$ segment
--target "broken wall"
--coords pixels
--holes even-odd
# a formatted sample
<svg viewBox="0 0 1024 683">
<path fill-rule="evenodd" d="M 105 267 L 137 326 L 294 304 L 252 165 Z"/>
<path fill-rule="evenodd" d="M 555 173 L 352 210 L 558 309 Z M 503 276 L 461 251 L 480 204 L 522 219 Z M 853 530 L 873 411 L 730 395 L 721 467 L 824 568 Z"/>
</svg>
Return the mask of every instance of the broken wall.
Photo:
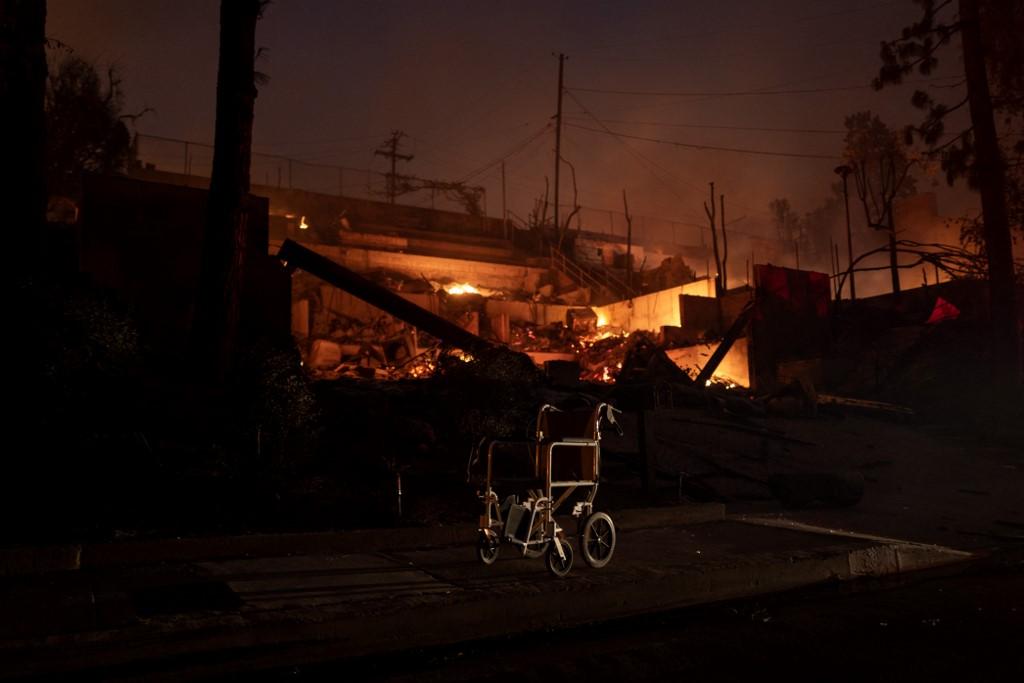
<svg viewBox="0 0 1024 683">
<path fill-rule="evenodd" d="M 680 326 L 682 322 L 680 304 L 680 297 L 685 294 L 699 295 L 710 291 L 710 295 L 714 296 L 713 283 L 706 280 L 699 280 L 686 284 L 593 308 L 602 324 L 620 328 L 626 332 L 641 331 L 657 332 L 664 326 Z"/>
<path fill-rule="evenodd" d="M 693 337 L 716 336 L 724 333 L 740 313 L 751 297 L 752 293 L 747 287 L 725 293 L 721 300 L 721 309 L 719 305 L 719 300 L 711 297 L 684 294 L 680 296 L 681 326 Z M 721 312 L 721 320 L 718 319 Z"/>
<path fill-rule="evenodd" d="M 488 316 L 495 317 L 501 314 L 508 314 L 510 321 L 531 323 L 542 326 L 557 322 L 566 323 L 568 311 L 575 307 L 562 304 L 547 304 L 529 301 L 516 301 L 488 299 L 485 304 L 485 311 Z"/>
</svg>

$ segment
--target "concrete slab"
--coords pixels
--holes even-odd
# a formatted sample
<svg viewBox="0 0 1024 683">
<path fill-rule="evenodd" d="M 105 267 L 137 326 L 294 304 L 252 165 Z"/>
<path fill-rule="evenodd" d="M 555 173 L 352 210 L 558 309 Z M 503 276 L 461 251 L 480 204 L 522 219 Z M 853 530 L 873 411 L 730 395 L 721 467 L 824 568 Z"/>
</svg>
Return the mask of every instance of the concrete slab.
<svg viewBox="0 0 1024 683">
<path fill-rule="evenodd" d="M 404 597 L 453 592 L 456 588 L 415 567 L 378 555 L 354 555 L 305 556 L 247 559 L 198 563 L 198 568 L 207 575 L 224 581 L 242 601 L 242 611 L 265 610 L 281 610 L 300 607 L 313 607 L 367 601 L 400 599 Z"/>
</svg>

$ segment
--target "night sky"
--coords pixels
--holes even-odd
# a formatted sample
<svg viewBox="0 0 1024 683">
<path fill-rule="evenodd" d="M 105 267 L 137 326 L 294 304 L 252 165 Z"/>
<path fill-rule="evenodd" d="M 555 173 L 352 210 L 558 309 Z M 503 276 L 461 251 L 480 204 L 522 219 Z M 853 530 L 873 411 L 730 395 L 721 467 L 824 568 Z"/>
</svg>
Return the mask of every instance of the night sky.
<svg viewBox="0 0 1024 683">
<path fill-rule="evenodd" d="M 409 133 L 408 150 L 417 157 L 401 170 L 427 177 L 462 179 L 513 150 L 540 131 L 555 113 L 557 51 L 567 53 L 566 88 L 632 91 L 691 92 L 816 89 L 866 85 L 877 72 L 879 41 L 894 36 L 918 14 L 911 0 L 656 2 L 354 2 L 279 0 L 270 5 L 258 28 L 257 43 L 267 49 L 256 68 L 270 76 L 256 103 L 255 150 L 355 168 L 387 168 L 372 152 L 394 127 Z M 908 104 L 912 86 L 875 93 L 869 88 L 770 96 L 650 96 L 575 91 L 565 99 L 564 157 L 577 168 L 582 205 L 620 210 L 622 188 L 628 190 L 632 212 L 703 225 L 707 180 L 727 195 L 731 219 L 743 217 L 743 230 L 769 234 L 767 203 L 774 197 L 788 196 L 800 210 L 810 210 L 828 193 L 842 146 L 843 115 L 871 108 L 895 128 L 917 120 L 918 114 Z M 155 108 L 139 124 L 140 132 L 205 142 L 213 140 L 219 2 L 212 0 L 50 0 L 47 33 L 93 61 L 117 64 L 123 76 L 128 109 Z M 507 159 L 509 208 L 523 216 L 552 172 L 553 133 L 543 133 Z M 691 144 L 830 156 L 825 159 L 775 157 L 681 148 L 591 132 L 575 125 Z M 488 213 L 500 215 L 500 171 L 496 165 L 470 178 L 488 187 Z M 947 191 L 937 177 L 942 213 L 957 213 L 974 198 Z M 948 49 L 938 76 L 955 75 L 960 56 Z M 739 130 L 735 128 L 786 128 L 802 132 Z"/>
</svg>

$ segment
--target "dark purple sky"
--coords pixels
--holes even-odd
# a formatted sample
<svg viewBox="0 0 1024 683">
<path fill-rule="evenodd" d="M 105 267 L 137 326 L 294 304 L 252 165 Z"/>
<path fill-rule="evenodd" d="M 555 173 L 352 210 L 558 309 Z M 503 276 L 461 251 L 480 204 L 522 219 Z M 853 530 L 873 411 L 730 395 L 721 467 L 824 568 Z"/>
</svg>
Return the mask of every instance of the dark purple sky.
<svg viewBox="0 0 1024 683">
<path fill-rule="evenodd" d="M 403 170 L 424 176 L 459 179 L 504 155 L 547 123 L 555 110 L 557 51 L 567 52 L 566 87 L 632 91 L 736 91 L 821 88 L 867 84 L 878 69 L 878 42 L 897 34 L 917 13 L 911 0 L 724 0 L 714 3 L 668 1 L 576 2 L 383 1 L 279 0 L 270 5 L 258 29 L 257 43 L 268 50 L 258 67 L 271 77 L 257 101 L 255 133 L 256 150 L 351 167 L 384 170 L 384 161 L 371 153 L 393 127 L 406 131 L 415 160 Z M 861 109 L 873 109 L 896 128 L 918 117 L 908 104 L 911 86 L 876 93 L 868 89 L 775 96 L 711 97 L 661 97 L 577 92 L 565 101 L 567 123 L 599 128 L 579 104 L 616 132 L 695 144 L 828 155 L 837 159 L 795 159 L 687 149 L 634 140 L 627 141 L 573 127 L 565 128 L 563 156 L 576 166 L 583 205 L 619 209 L 625 187 L 634 213 L 704 223 L 702 203 L 710 179 L 727 195 L 730 217 L 746 216 L 745 230 L 767 230 L 766 204 L 774 197 L 789 196 L 801 211 L 811 209 L 828 191 L 841 148 L 842 134 L 750 131 L 705 126 L 841 130 L 845 114 Z M 49 0 L 48 34 L 101 64 L 116 63 L 123 74 L 129 109 L 155 108 L 138 126 L 142 132 L 209 143 L 213 128 L 219 3 L 213 0 Z M 507 160 L 509 207 L 523 216 L 551 173 L 553 136 L 546 133 Z M 497 165 L 472 179 L 487 186 L 489 213 L 500 214 L 500 177 Z M 938 189 L 943 212 L 959 211 L 965 200 Z M 954 73 L 960 59 L 950 50 L 941 73 Z"/>
</svg>

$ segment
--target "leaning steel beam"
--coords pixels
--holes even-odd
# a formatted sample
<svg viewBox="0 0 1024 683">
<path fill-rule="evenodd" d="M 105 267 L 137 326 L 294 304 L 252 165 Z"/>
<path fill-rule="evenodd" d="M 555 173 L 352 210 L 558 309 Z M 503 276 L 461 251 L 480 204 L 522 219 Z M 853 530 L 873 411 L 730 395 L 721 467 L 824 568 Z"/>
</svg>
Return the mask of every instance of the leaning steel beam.
<svg viewBox="0 0 1024 683">
<path fill-rule="evenodd" d="M 444 343 L 471 353 L 494 348 L 490 342 L 415 304 L 328 258 L 291 240 L 285 240 L 276 256 L 289 268 L 299 268 L 355 296 L 395 317 L 435 337 Z"/>
<path fill-rule="evenodd" d="M 739 338 L 750 319 L 754 310 L 754 302 L 750 301 L 746 304 L 732 324 L 715 351 L 699 373 L 695 381 L 698 387 L 704 387 L 735 342 Z"/>
</svg>

